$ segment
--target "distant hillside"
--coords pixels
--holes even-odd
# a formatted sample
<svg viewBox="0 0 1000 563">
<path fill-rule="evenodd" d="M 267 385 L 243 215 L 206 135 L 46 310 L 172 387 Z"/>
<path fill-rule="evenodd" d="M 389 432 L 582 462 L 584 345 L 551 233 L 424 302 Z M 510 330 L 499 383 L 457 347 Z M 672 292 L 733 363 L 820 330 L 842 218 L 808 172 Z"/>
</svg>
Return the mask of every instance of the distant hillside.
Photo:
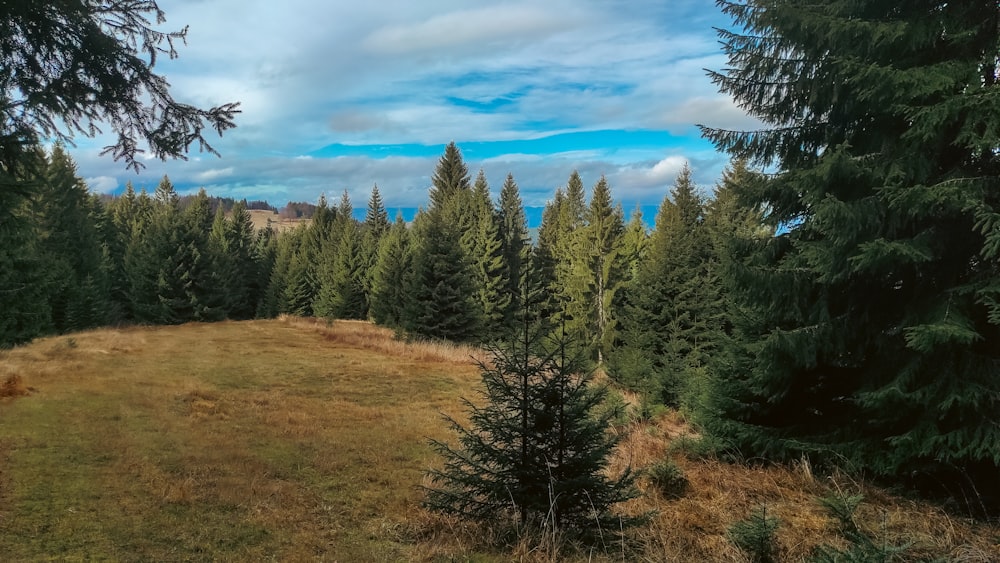
<svg viewBox="0 0 1000 563">
<path fill-rule="evenodd" d="M 255 230 L 261 230 L 265 229 L 270 221 L 272 227 L 275 231 L 280 232 L 291 230 L 300 225 L 308 224 L 311 220 L 307 218 L 287 218 L 274 211 L 268 210 L 259 210 L 255 209 L 249 211 Z"/>
</svg>

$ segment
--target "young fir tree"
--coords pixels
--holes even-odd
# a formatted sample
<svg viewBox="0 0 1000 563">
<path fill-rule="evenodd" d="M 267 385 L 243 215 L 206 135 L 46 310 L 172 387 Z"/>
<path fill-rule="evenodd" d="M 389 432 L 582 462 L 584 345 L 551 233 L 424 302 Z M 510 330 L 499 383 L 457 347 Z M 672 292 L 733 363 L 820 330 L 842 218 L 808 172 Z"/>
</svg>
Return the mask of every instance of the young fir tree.
<svg viewBox="0 0 1000 563">
<path fill-rule="evenodd" d="M 585 241 L 580 237 L 586 222 L 587 207 L 582 180 L 575 169 L 569 177 L 565 191 L 557 190 L 548 215 L 549 223 L 543 213 L 543 223 L 539 238 L 539 248 L 542 260 L 550 260 L 549 264 L 538 264 L 544 267 L 551 266 L 551 274 L 547 276 L 550 282 L 548 288 L 549 294 L 547 306 L 554 315 L 553 326 L 561 326 L 564 320 L 574 346 L 582 346 L 593 352 L 595 342 L 591 315 L 590 286 L 591 280 L 583 248 Z"/>
<path fill-rule="evenodd" d="M 321 268 L 332 262 L 335 243 L 337 211 L 328 206 L 325 195 L 321 195 L 316 209 L 310 222 L 303 232 L 295 253 L 290 259 L 284 282 L 283 312 L 305 317 L 314 315 L 313 304 L 318 293 L 321 282 Z"/>
<path fill-rule="evenodd" d="M 273 266 L 268 277 L 268 282 L 259 311 L 258 316 L 266 318 L 274 317 L 280 314 L 292 312 L 292 302 L 289 288 L 298 285 L 297 276 L 304 275 L 302 268 L 297 263 L 300 250 L 306 235 L 307 226 L 301 225 L 292 230 L 283 232 L 273 238 L 274 250 Z"/>
<path fill-rule="evenodd" d="M 432 179 L 432 186 L 430 192 L 430 203 L 429 210 L 442 209 L 448 206 L 449 202 L 462 194 L 466 194 L 471 191 L 470 176 L 460 150 L 455 143 L 451 142 L 447 146 L 443 155 L 439 160 Z"/>
<path fill-rule="evenodd" d="M 719 374 L 712 430 L 748 454 L 795 460 L 804 454 L 842 461 L 887 476 L 917 476 L 959 470 L 961 479 L 932 479 L 936 483 L 976 483 L 980 491 L 998 489 L 1000 426 L 983 423 L 996 417 L 1000 380 L 996 375 L 1000 340 L 1000 181 L 996 131 L 1000 128 L 998 107 L 997 53 L 1000 13 L 994 1 L 932 2 L 831 2 L 808 4 L 786 1 L 720 3 L 743 29 L 721 32 L 729 69 L 712 75 L 721 90 L 765 123 L 764 130 L 751 132 L 703 130 L 717 146 L 751 162 L 774 166 L 776 175 L 748 192 L 746 200 L 767 210 L 767 222 L 781 234 L 757 242 L 758 251 L 745 261 L 738 274 L 740 303 L 753 311 L 741 328 L 749 340 L 732 366 Z"/>
<path fill-rule="evenodd" d="M 457 147 L 452 142 L 446 149 L 434 173 L 430 208 L 417 216 L 412 234 L 413 272 L 403 311 L 403 327 L 411 333 L 436 338 L 463 340 L 476 340 L 482 336 L 482 308 L 478 300 L 474 258 L 468 250 L 472 245 L 471 231 L 483 211 L 476 208 L 467 168 Z"/>
<path fill-rule="evenodd" d="M 457 447 L 436 440 L 431 443 L 445 461 L 443 469 L 430 471 L 431 484 L 427 489 L 426 505 L 432 509 L 478 522 L 511 522 L 547 527 L 588 543 L 606 542 L 640 519 L 614 515 L 613 506 L 639 495 L 634 485 L 635 475 L 628 469 L 613 479 L 605 473 L 616 438 L 608 432 L 609 416 L 596 415 L 595 408 L 603 401 L 607 388 L 592 386 L 590 376 L 580 371 L 578 364 L 568 357 L 564 340 L 548 350 L 538 345 L 542 336 L 532 333 L 528 322 L 523 323 L 519 335 L 503 344 L 490 347 L 491 361 L 480 365 L 483 388 L 481 401 L 466 401 L 471 426 L 467 429 L 450 417 L 446 418 L 458 435 Z"/>
<path fill-rule="evenodd" d="M 128 284 L 128 301 L 130 314 L 137 323 L 164 324 L 181 322 L 173 316 L 173 309 L 164 301 L 174 299 L 183 289 L 179 274 L 183 272 L 174 270 L 180 265 L 172 262 L 182 244 L 179 197 L 168 177 L 164 176 L 157 186 L 152 199 L 140 195 L 140 206 L 149 208 L 148 221 L 136 223 L 125 252 L 123 265 Z"/>
<path fill-rule="evenodd" d="M 264 229 L 259 230 L 255 235 L 252 255 L 255 267 L 254 274 L 254 280 L 251 285 L 251 291 L 252 301 L 254 305 L 255 317 L 262 318 L 270 318 L 277 315 L 277 311 L 272 308 L 269 302 L 270 296 L 270 284 L 272 276 L 277 264 L 277 233 L 269 220 Z"/>
<path fill-rule="evenodd" d="M 553 200 L 547 202 L 543 210 L 542 219 L 538 234 L 538 239 L 530 258 L 530 270 L 538 284 L 539 295 L 536 305 L 538 315 L 542 318 L 553 319 L 562 309 L 562 292 L 557 280 L 556 273 L 560 245 L 563 234 L 560 223 L 560 210 L 566 199 L 561 188 L 556 190 Z"/>
</svg>

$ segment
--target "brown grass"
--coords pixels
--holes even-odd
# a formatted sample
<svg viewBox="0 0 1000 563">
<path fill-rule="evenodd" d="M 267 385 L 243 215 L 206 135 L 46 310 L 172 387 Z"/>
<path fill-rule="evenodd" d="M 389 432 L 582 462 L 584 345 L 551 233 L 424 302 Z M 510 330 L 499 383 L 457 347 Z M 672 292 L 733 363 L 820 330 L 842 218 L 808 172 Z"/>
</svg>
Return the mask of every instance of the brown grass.
<svg viewBox="0 0 1000 563">
<path fill-rule="evenodd" d="M 18 397 L 26 395 L 29 393 L 29 389 L 25 384 L 22 377 L 17 373 L 12 373 L 4 377 L 2 382 L 0 382 L 0 398 L 9 397 Z"/>
<path fill-rule="evenodd" d="M 439 412 L 464 418 L 460 397 L 475 398 L 479 378 L 472 360 L 482 353 L 469 347 L 397 341 L 389 331 L 366 323 L 285 318 L 277 320 L 96 331 L 38 340 L 31 345 L 0 352 L 3 388 L 35 391 L 16 400 L 0 400 L 0 553 L 9 561 L 61 559 L 163 560 L 518 561 L 590 560 L 603 561 L 741 561 L 742 556 L 725 538 L 726 527 L 763 503 L 782 520 L 777 538 L 784 561 L 801 561 L 817 544 L 838 542 L 834 524 L 816 500 L 837 490 L 864 493 L 869 501 L 858 514 L 863 526 L 896 542 L 914 542 L 913 553 L 967 562 L 997 560 L 999 529 L 948 515 L 932 506 L 904 500 L 844 477 L 816 478 L 806 468 L 752 467 L 686 458 L 669 445 L 691 433 L 678 414 L 618 429 L 623 439 L 609 470 L 616 472 L 629 465 L 640 470 L 670 456 L 691 482 L 686 494 L 677 500 L 664 499 L 642 478 L 645 495 L 622 508 L 631 513 L 658 512 L 650 524 L 633 532 L 637 549 L 626 554 L 579 552 L 551 533 L 526 532 L 506 551 L 492 547 L 502 530 L 483 529 L 424 511 L 419 505 L 425 469 L 440 462 L 428 447 L 427 438 L 453 439 Z"/>
</svg>

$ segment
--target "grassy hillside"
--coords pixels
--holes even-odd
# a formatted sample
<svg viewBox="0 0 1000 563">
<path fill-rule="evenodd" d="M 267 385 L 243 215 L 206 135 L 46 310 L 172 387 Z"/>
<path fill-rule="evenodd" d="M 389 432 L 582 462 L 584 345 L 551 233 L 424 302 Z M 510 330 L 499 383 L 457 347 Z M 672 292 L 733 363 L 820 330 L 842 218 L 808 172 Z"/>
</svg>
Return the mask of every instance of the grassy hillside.
<svg viewBox="0 0 1000 563">
<path fill-rule="evenodd" d="M 476 530 L 423 511 L 419 506 L 423 470 L 437 462 L 427 445 L 427 437 L 450 438 L 439 412 L 461 416 L 460 396 L 474 397 L 478 378 L 470 349 L 399 343 L 386 331 L 363 323 L 278 320 L 97 331 L 50 338 L 0 354 L 0 442 L 0 559 L 18 561 L 45 559 L 154 560 L 322 560 L 335 561 L 466 560 L 546 560 L 552 556 L 543 540 L 526 536 L 511 551 L 498 552 L 487 546 L 492 530 Z M 625 507 L 630 511 L 659 510 L 649 526 L 635 532 L 636 552 L 602 556 L 612 560 L 741 560 L 741 553 L 726 539 L 726 527 L 763 503 L 783 522 L 778 534 L 780 553 L 786 560 L 801 560 L 820 542 L 837 543 L 834 523 L 815 500 L 835 490 L 865 493 L 870 502 L 861 510 L 862 524 L 890 542 L 913 544 L 910 555 L 935 554 L 955 560 L 988 560 L 1000 551 L 1000 529 L 967 522 L 929 506 L 901 500 L 859 482 L 812 477 L 807 469 L 751 468 L 689 458 L 670 444 L 687 431 L 677 416 L 665 416 L 654 424 L 629 424 L 617 429 L 626 435 L 614 466 L 647 466 L 670 455 L 691 483 L 680 499 L 665 499 L 644 481 L 648 496 Z"/>
</svg>

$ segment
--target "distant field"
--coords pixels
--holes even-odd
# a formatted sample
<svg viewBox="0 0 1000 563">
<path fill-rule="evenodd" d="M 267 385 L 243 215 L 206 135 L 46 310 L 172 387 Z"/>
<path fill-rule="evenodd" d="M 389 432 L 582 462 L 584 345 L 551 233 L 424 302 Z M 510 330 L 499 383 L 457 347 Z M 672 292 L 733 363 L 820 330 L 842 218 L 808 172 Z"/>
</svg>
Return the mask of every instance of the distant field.
<svg viewBox="0 0 1000 563">
<path fill-rule="evenodd" d="M 549 554 L 527 539 L 503 553 L 484 544 L 489 534 L 424 512 L 419 505 L 423 471 L 438 462 L 427 445 L 427 437 L 450 438 L 439 412 L 462 416 L 460 396 L 474 397 L 479 375 L 469 357 L 475 350 L 438 345 L 408 345 L 393 340 L 391 333 L 364 323 L 283 319 L 96 331 L 39 340 L 31 345 L 0 353 L 0 409 L 0 560 L 301 561 L 467 561 L 548 560 Z M 626 436 L 613 467 L 645 466 L 671 454 L 690 479 L 689 492 L 678 500 L 666 500 L 654 492 L 625 508 L 630 511 L 660 510 L 649 526 L 635 533 L 636 553 L 599 556 L 597 560 L 742 560 L 725 536 L 727 526 L 764 502 L 783 521 L 778 540 L 785 560 L 799 561 L 820 541 L 836 542 L 833 524 L 815 500 L 835 487 L 862 491 L 872 500 L 861 516 L 890 541 L 913 542 L 915 554 L 938 553 L 953 560 L 986 561 L 1000 549 L 1000 529 L 971 523 L 922 504 L 899 500 L 864 484 L 816 478 L 803 469 L 753 469 L 666 453 L 671 440 L 688 431 L 675 414 L 650 425 L 631 424 L 619 429 Z"/>
<path fill-rule="evenodd" d="M 300 225 L 309 223 L 309 219 L 287 219 L 281 218 L 279 214 L 268 210 L 255 210 L 248 210 L 255 230 L 262 230 L 266 228 L 269 220 L 273 229 L 278 232 L 290 230 Z"/>
</svg>

